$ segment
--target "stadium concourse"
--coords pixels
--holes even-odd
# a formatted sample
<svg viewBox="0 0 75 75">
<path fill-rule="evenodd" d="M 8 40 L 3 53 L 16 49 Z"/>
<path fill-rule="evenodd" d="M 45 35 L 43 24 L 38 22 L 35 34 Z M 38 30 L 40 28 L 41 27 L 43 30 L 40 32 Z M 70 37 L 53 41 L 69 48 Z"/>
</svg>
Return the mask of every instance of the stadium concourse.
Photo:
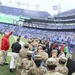
<svg viewBox="0 0 75 75">
<path fill-rule="evenodd" d="M 18 54 L 19 54 L 20 61 L 19 59 L 18 61 L 15 68 L 9 68 L 9 66 L 4 64 L 2 65 L 0 65 L 0 75 L 26 75 L 24 74 L 31 75 L 50 75 L 49 73 L 53 73 L 51 75 L 54 75 L 55 72 L 55 75 L 72 75 L 73 72 L 75 72 L 75 62 L 73 58 L 72 60 L 72 55 L 75 44 L 75 34 L 74 36 L 75 28 L 75 9 L 68 11 L 63 13 L 61 13 L 57 15 L 52 18 L 51 19 L 51 15 L 48 12 L 44 11 L 40 11 L 28 10 L 16 8 L 5 6 L 1 5 L 0 8 L 0 27 L 0 32 L 1 36 L 0 40 L 2 38 L 3 34 L 10 32 L 11 30 L 15 30 L 14 31 L 11 37 L 10 36 L 10 40 L 11 46 L 15 42 L 16 38 L 21 36 L 21 40 L 20 43 L 22 47 Z M 9 64 L 10 66 L 10 56 L 15 52 L 11 52 L 11 47 L 10 48 L 8 54 L 8 58 Z M 38 70 L 37 71 L 37 66 L 40 69 Z M 14 63 L 15 61 L 12 60 L 14 65 Z M 31 64 L 35 64 L 36 65 L 31 65 Z M 68 12 L 71 12 L 69 14 L 68 13 Z M 14 58 L 13 58 L 14 60 L 16 59 Z M 65 65 L 66 62 L 66 67 Z M 66 15 L 67 13 L 68 15 Z"/>
</svg>

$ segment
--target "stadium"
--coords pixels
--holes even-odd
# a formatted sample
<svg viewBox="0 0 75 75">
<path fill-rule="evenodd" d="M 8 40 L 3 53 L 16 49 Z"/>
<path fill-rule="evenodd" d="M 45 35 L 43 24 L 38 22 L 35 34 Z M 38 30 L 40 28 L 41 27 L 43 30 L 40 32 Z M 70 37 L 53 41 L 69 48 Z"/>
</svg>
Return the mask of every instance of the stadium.
<svg viewBox="0 0 75 75">
<path fill-rule="evenodd" d="M 40 44 L 38 45 L 43 44 L 47 45 L 46 48 L 48 47 L 49 49 L 49 42 L 51 42 L 52 46 L 52 48 L 50 44 L 50 47 L 53 49 L 57 49 L 59 51 L 56 46 L 60 47 L 64 44 L 67 44 L 68 48 L 68 51 L 66 56 L 68 60 L 66 65 L 69 70 L 68 74 L 65 75 L 70 75 L 74 72 L 75 72 L 75 57 L 73 53 L 75 52 L 73 52 L 74 50 L 75 40 L 74 36 L 75 32 L 75 6 L 74 9 L 72 9 L 62 12 L 61 11 L 60 5 L 58 6 L 54 6 L 54 11 L 58 11 L 58 14 L 57 14 L 53 16 L 48 12 L 46 11 L 40 11 L 38 10 L 39 4 L 38 4 L 34 6 L 38 9 L 36 10 L 32 10 L 28 9 L 20 8 L 20 5 L 25 5 L 25 6 L 27 5 L 29 9 L 29 4 L 17 3 L 18 5 L 18 7 L 14 6 L 10 6 L 12 2 L 11 0 L 8 0 L 10 4 L 10 5 L 7 5 L 7 6 L 3 4 L 2 0 L 0 2 L 0 45 L 1 47 L 2 36 L 3 38 L 4 34 L 9 32 L 13 30 L 15 31 L 12 34 L 9 39 L 10 43 L 10 47 L 8 51 L 7 61 L 9 64 L 9 65 L 6 65 L 0 66 L 0 75 L 16 75 L 16 70 L 13 70 L 15 71 L 11 73 L 9 70 L 10 68 L 9 69 L 10 63 L 11 59 L 12 51 L 11 47 L 14 42 L 16 42 L 16 39 L 21 36 L 20 41 L 21 46 L 22 46 L 27 43 L 28 43 L 29 40 L 32 40 L 33 42 L 33 38 L 35 40 L 40 40 Z M 1 49 L 0 51 L 0 58 L 1 56 Z M 30 5 L 30 7 L 33 6 L 35 5 Z M 58 45 L 55 46 L 56 42 Z M 48 55 L 50 54 L 47 50 Z M 38 49 L 37 46 L 36 48 Z M 20 2 L 19 0 L 18 2 Z M 64 75 L 66 74 L 62 74 Z M 66 45 L 65 46 L 66 48 Z"/>
</svg>

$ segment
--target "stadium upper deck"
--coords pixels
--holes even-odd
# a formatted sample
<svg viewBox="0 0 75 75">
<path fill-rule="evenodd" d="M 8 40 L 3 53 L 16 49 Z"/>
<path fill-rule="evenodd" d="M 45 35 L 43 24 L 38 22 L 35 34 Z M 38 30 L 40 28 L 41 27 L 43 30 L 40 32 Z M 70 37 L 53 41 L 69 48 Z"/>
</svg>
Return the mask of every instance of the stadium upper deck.
<svg viewBox="0 0 75 75">
<path fill-rule="evenodd" d="M 49 17 L 50 15 L 48 12 L 44 11 L 38 11 L 32 10 L 28 10 L 17 8 L 5 6 L 2 6 L 1 4 L 0 9 L 0 13 L 8 14 L 11 15 L 9 14 L 14 15 L 19 16 L 19 15 L 32 18 L 37 19 L 45 19 Z"/>
</svg>

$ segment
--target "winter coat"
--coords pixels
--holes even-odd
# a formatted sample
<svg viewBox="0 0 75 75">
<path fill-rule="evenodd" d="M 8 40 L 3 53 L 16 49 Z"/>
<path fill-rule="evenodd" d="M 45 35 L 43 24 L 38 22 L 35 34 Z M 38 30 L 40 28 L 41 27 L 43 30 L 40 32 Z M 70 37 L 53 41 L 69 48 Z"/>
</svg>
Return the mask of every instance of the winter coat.
<svg viewBox="0 0 75 75">
<path fill-rule="evenodd" d="M 6 52 L 9 48 L 10 46 L 9 38 L 12 33 L 12 31 L 8 33 L 7 36 L 4 35 L 1 40 L 1 50 L 5 50 Z"/>
</svg>

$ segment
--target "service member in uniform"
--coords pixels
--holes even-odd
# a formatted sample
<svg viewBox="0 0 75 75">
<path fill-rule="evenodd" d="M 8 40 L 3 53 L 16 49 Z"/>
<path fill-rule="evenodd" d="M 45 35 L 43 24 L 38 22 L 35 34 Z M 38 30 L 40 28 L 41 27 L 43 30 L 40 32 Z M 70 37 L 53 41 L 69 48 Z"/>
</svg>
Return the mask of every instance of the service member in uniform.
<svg viewBox="0 0 75 75">
<path fill-rule="evenodd" d="M 19 51 L 19 55 L 21 59 L 22 59 L 27 57 L 27 51 L 29 51 L 29 44 L 24 44 L 23 48 Z"/>
<path fill-rule="evenodd" d="M 22 59 L 21 64 L 22 69 L 23 68 L 21 72 L 21 75 L 28 75 L 29 69 L 34 66 L 34 62 L 32 58 L 31 59 L 32 55 L 32 51 L 27 51 L 27 58 Z"/>
<path fill-rule="evenodd" d="M 39 45 L 37 54 L 40 55 L 41 55 L 42 59 L 44 62 L 45 63 L 48 58 L 48 54 L 43 50 L 42 46 L 40 46 Z"/>
<path fill-rule="evenodd" d="M 23 48 L 19 51 L 19 55 L 20 59 L 17 65 L 17 75 L 21 75 L 22 67 L 21 65 L 20 67 L 22 59 L 27 58 L 27 51 L 29 51 L 29 44 L 24 44 Z"/>
<path fill-rule="evenodd" d="M 65 57 L 61 57 L 59 60 L 59 64 L 57 68 L 56 69 L 56 70 L 64 75 L 68 75 L 68 69 L 65 65 L 65 64 L 67 60 L 67 58 Z"/>
<path fill-rule="evenodd" d="M 32 68 L 30 70 L 28 75 L 46 75 L 46 71 L 47 72 L 45 68 L 42 66 L 41 67 L 41 62 L 42 60 L 41 55 L 35 55 L 34 60 L 36 66 L 35 66 Z"/>
<path fill-rule="evenodd" d="M 57 57 L 58 53 L 58 51 L 56 50 L 52 50 L 52 57 L 50 58 L 54 58 L 57 62 L 57 66 L 59 63 L 59 58 Z"/>
<path fill-rule="evenodd" d="M 53 58 L 49 58 L 48 60 L 47 58 L 46 65 L 48 69 L 47 73 L 45 74 L 48 75 L 64 75 L 62 74 L 58 72 L 57 73 L 55 69 L 57 66 L 57 61 Z"/>
<path fill-rule="evenodd" d="M 28 40 L 29 46 L 29 50 L 31 50 L 32 52 L 33 46 L 31 45 L 32 41 L 32 40 Z"/>
</svg>

